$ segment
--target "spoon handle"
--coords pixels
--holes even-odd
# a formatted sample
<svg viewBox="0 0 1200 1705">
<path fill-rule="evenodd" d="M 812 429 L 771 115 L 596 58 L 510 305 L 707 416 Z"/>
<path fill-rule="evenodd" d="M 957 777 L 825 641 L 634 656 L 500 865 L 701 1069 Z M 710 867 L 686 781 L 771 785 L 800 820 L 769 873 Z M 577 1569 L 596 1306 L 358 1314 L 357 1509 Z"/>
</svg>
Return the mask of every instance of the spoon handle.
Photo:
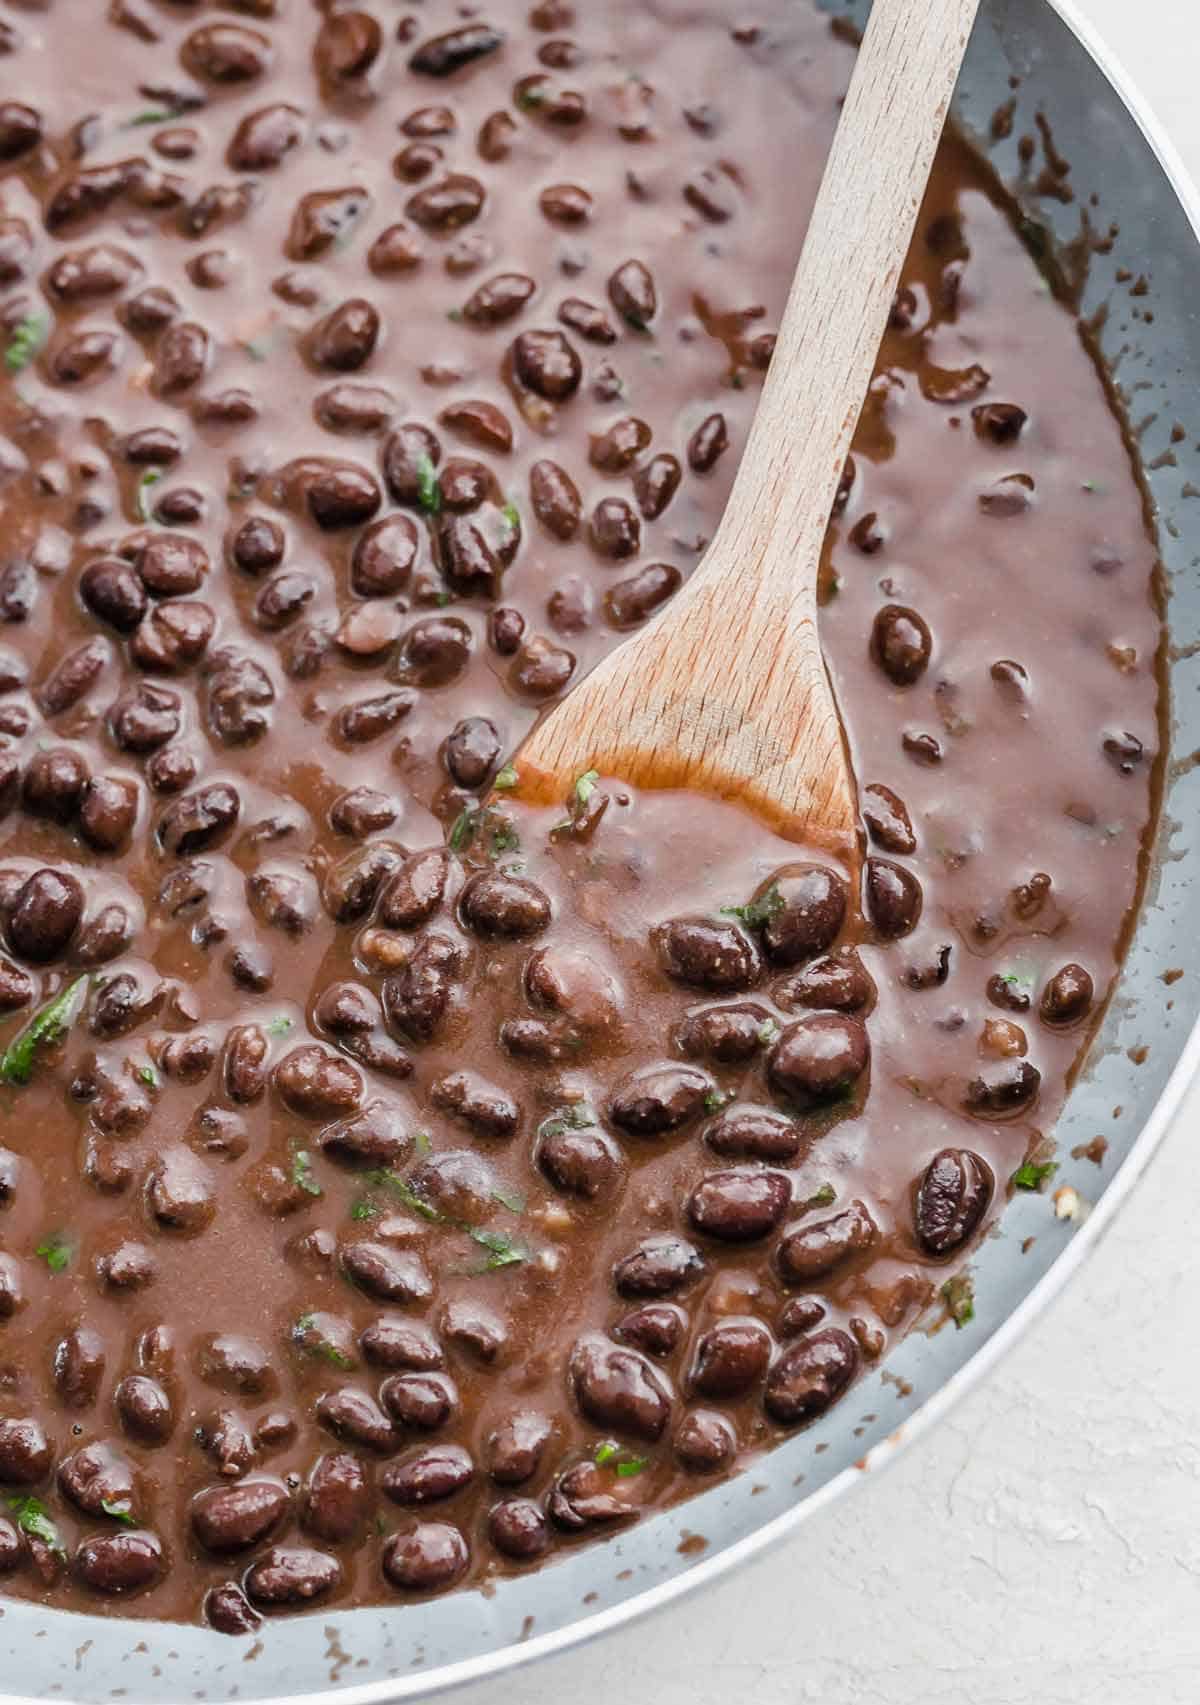
<svg viewBox="0 0 1200 1705">
<path fill-rule="evenodd" d="M 769 371 L 736 482 L 709 560 L 694 580 L 697 593 L 711 578 L 736 575 L 744 598 L 753 563 L 763 584 L 753 588 L 807 615 L 813 610 L 821 544 L 867 388 L 980 0 L 875 0 L 787 302 Z"/>
</svg>

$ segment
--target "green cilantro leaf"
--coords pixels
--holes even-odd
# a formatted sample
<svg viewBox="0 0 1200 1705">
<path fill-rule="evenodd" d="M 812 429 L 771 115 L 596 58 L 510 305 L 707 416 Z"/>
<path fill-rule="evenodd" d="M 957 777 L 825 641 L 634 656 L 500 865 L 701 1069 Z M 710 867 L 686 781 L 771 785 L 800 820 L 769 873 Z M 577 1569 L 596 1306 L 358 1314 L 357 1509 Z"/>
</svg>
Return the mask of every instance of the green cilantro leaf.
<svg viewBox="0 0 1200 1705">
<path fill-rule="evenodd" d="M 619 1456 L 620 1448 L 617 1444 L 610 1440 L 603 1442 L 596 1447 L 594 1459 L 597 1464 L 602 1466 Z"/>
<path fill-rule="evenodd" d="M 489 1252 L 485 1266 L 486 1270 L 494 1270 L 522 1263 L 528 1258 L 528 1251 L 505 1234 L 478 1228 L 470 1228 L 469 1233 L 471 1239 Z"/>
<path fill-rule="evenodd" d="M 367 1221 L 378 1216 L 381 1210 L 377 1204 L 368 1198 L 364 1197 L 355 1202 L 350 1209 L 350 1217 L 353 1221 L 360 1222 Z"/>
<path fill-rule="evenodd" d="M 135 500 L 138 515 L 144 523 L 148 523 L 153 519 L 150 507 L 150 491 L 164 476 L 162 469 L 153 467 L 145 470 L 138 481 Z"/>
<path fill-rule="evenodd" d="M 36 1247 L 35 1254 L 45 1260 L 50 1271 L 54 1274 L 61 1274 L 69 1267 L 74 1253 L 73 1244 L 62 1234 L 53 1234 Z"/>
<path fill-rule="evenodd" d="M 806 1208 L 831 1206 L 836 1199 L 836 1191 L 831 1183 L 825 1182 L 804 1204 Z"/>
<path fill-rule="evenodd" d="M 304 1149 L 295 1149 L 292 1159 L 291 1178 L 292 1183 L 313 1197 L 321 1197 L 323 1192 L 320 1184 L 313 1174 L 311 1153 Z"/>
<path fill-rule="evenodd" d="M 649 1466 L 649 1459 L 626 1451 L 618 1444 L 610 1438 L 597 1446 L 594 1453 L 594 1460 L 598 1466 L 611 1466 L 619 1478 L 626 1478 L 635 1476 Z"/>
<path fill-rule="evenodd" d="M 728 1093 L 718 1088 L 714 1088 L 706 1092 L 703 1101 L 703 1105 L 706 1112 L 711 1113 L 719 1112 L 731 1097 Z"/>
<path fill-rule="evenodd" d="M 568 1130 L 579 1130 L 593 1127 L 597 1123 L 595 1112 L 585 1100 L 562 1107 L 557 1110 L 540 1123 L 537 1134 L 542 1138 L 558 1136 Z"/>
<path fill-rule="evenodd" d="M 760 1025 L 756 1032 L 757 1039 L 763 1047 L 771 1046 L 780 1033 L 780 1027 L 774 1017 L 769 1015 Z"/>
<path fill-rule="evenodd" d="M 1027 1160 L 1012 1174 L 1010 1182 L 1014 1188 L 1027 1191 L 1037 1191 L 1045 1181 L 1054 1175 L 1058 1169 L 1058 1163 L 1054 1162 L 1037 1163 Z"/>
<path fill-rule="evenodd" d="M 973 1282 L 969 1274 L 961 1273 L 948 1280 L 941 1288 L 941 1295 L 946 1304 L 949 1315 L 957 1329 L 963 1329 L 974 1317 L 974 1295 Z"/>
<path fill-rule="evenodd" d="M 414 1213 L 432 1222 L 441 1223 L 446 1218 L 435 1206 L 424 1199 L 403 1177 L 388 1169 L 373 1169 L 363 1174 L 363 1179 L 369 1186 L 388 1190 L 398 1198 L 402 1205 Z"/>
<path fill-rule="evenodd" d="M 509 534 L 520 534 L 520 512 L 515 503 L 510 498 L 502 507 L 502 514 Z"/>
<path fill-rule="evenodd" d="M 60 1556 L 65 1556 L 65 1550 L 57 1528 L 43 1504 L 34 1496 L 17 1495 L 8 1497 L 6 1501 L 18 1525 L 25 1534 L 46 1544 Z"/>
<path fill-rule="evenodd" d="M 299 1349 L 321 1357 L 340 1369 L 347 1370 L 354 1368 L 355 1364 L 354 1358 L 346 1354 L 333 1343 L 322 1328 L 320 1317 L 314 1313 L 308 1313 L 298 1318 L 292 1329 L 292 1341 Z"/>
<path fill-rule="evenodd" d="M 514 789 L 518 786 L 519 776 L 516 767 L 511 763 L 505 765 L 497 774 L 493 784 L 496 789 L 506 791 Z"/>
<path fill-rule="evenodd" d="M 42 1044 L 53 1045 L 63 1037 L 78 1017 L 86 994 L 87 978 L 85 974 L 76 979 L 61 993 L 41 1008 L 26 1027 L 9 1045 L 0 1058 L 0 1081 L 23 1085 L 29 1081 L 36 1053 Z"/>
<path fill-rule="evenodd" d="M 501 1188 L 496 1188 L 491 1193 L 494 1200 L 511 1212 L 518 1215 L 524 1212 L 526 1205 L 525 1198 L 516 1192 L 511 1192 Z"/>
<path fill-rule="evenodd" d="M 121 129 L 127 129 L 158 124 L 169 122 L 176 117 L 177 113 L 169 109 L 161 107 L 144 109 L 123 122 Z"/>
<path fill-rule="evenodd" d="M 422 453 L 417 460 L 418 500 L 420 507 L 428 514 L 437 514 L 441 506 L 441 494 L 433 461 L 427 453 Z"/>
<path fill-rule="evenodd" d="M 642 1472 L 649 1464 L 649 1459 L 635 1456 L 629 1456 L 617 1463 L 616 1468 L 617 1475 L 622 1478 L 634 1476 Z"/>
<path fill-rule="evenodd" d="M 151 1088 L 157 1088 L 159 1084 L 159 1079 L 156 1071 L 153 1066 L 147 1064 L 137 1068 L 136 1075 L 141 1082 Z"/>
<path fill-rule="evenodd" d="M 751 929 L 762 928 L 784 908 L 785 902 L 776 882 L 772 883 L 760 898 L 752 900 L 744 906 L 725 906 L 720 908 L 721 914 L 734 917 Z"/>
<path fill-rule="evenodd" d="M 47 339 L 49 323 L 45 314 L 33 313 L 21 319 L 14 328 L 4 353 L 4 364 L 9 372 L 17 373 L 25 369 L 32 361 Z"/>
<path fill-rule="evenodd" d="M 112 1501 L 103 1498 L 100 1505 L 104 1512 L 125 1525 L 133 1527 L 138 1524 L 129 1503 Z"/>
<path fill-rule="evenodd" d="M 578 777 L 574 785 L 574 796 L 580 809 L 586 806 L 590 800 L 599 780 L 599 772 L 594 769 L 590 769 Z"/>
<path fill-rule="evenodd" d="M 414 1133 L 414 1142 L 417 1154 L 424 1156 L 431 1152 L 432 1144 L 430 1136 L 428 1132 L 421 1130 Z"/>
<path fill-rule="evenodd" d="M 280 1038 L 287 1035 L 293 1027 L 294 1023 L 293 1019 L 285 1014 L 280 1014 L 271 1019 L 265 1027 L 268 1035 L 274 1038 Z"/>
</svg>

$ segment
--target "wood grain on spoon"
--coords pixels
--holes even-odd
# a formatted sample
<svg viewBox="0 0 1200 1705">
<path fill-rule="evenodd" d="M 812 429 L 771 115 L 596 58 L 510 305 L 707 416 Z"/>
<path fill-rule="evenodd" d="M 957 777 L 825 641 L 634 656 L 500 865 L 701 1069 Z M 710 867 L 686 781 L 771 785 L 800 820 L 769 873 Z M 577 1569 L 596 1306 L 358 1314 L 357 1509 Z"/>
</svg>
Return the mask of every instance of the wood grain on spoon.
<svg viewBox="0 0 1200 1705">
<path fill-rule="evenodd" d="M 589 769 L 643 787 L 688 788 L 742 801 L 788 835 L 855 861 L 858 836 L 854 792 L 841 726 L 822 657 L 816 623 L 816 586 L 822 541 L 980 0 L 875 0 L 783 318 L 762 396 L 729 503 L 702 564 L 663 613 L 608 657 L 534 730 L 517 755 L 521 798 L 545 802 L 566 797 L 575 778 Z M 788 218 L 787 184 L 757 185 L 757 194 L 779 197 L 779 218 Z"/>
</svg>

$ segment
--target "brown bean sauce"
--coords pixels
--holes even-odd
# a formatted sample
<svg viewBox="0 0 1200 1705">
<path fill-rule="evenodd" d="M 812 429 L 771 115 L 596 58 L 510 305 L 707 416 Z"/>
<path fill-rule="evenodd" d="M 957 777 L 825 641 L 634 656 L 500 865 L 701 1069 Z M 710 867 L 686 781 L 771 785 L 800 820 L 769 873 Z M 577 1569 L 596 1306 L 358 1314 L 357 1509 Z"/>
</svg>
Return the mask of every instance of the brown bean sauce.
<svg viewBox="0 0 1200 1705">
<path fill-rule="evenodd" d="M 528 809 L 509 759 L 536 718 L 685 581 L 712 535 L 740 456 L 853 53 L 807 6 L 765 0 L 749 20 L 723 0 L 495 1 L 466 21 L 456 7 L 119 6 L 78 30 L 79 6 L 52 0 L 6 33 L 0 138 L 0 1077 L 0 1559 L 6 1593 L 252 1631 L 262 1612 L 418 1596 L 532 1564 L 707 1485 L 826 1410 L 938 1298 L 1049 1131 L 1114 977 L 1152 809 L 1158 741 L 1154 554 L 1123 432 L 1070 315 L 1040 279 L 982 165 L 953 137 L 942 147 L 828 535 L 821 628 L 858 778 L 868 857 L 861 887 L 725 803 L 632 791 L 617 778 L 585 776 L 560 812 Z"/>
</svg>

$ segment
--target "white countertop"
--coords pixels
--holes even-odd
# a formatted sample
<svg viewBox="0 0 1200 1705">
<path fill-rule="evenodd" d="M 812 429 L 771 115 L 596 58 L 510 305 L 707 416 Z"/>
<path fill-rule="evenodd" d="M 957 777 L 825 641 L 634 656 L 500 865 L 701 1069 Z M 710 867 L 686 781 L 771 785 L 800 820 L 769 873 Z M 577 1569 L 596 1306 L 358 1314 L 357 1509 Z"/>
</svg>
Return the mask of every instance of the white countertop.
<svg viewBox="0 0 1200 1705">
<path fill-rule="evenodd" d="M 910 1449 L 888 1473 L 808 1523 L 795 1539 L 726 1581 L 624 1632 L 501 1681 L 455 1691 L 450 1705 L 561 1705 L 726 1705 L 749 1698 L 757 1705 L 1103 1705 L 1192 1705 L 1200 1698 L 1200 1368 L 1195 1327 L 1200 1251 L 1191 1205 L 1197 1194 L 1197 1089 L 1131 1204 L 1074 1284 L 1018 1351 L 940 1429 Z M 1200 8 L 1191 0 L 1077 0 L 1080 8 L 1116 51 L 1164 123 L 1194 175 L 1200 179 Z"/>
</svg>

